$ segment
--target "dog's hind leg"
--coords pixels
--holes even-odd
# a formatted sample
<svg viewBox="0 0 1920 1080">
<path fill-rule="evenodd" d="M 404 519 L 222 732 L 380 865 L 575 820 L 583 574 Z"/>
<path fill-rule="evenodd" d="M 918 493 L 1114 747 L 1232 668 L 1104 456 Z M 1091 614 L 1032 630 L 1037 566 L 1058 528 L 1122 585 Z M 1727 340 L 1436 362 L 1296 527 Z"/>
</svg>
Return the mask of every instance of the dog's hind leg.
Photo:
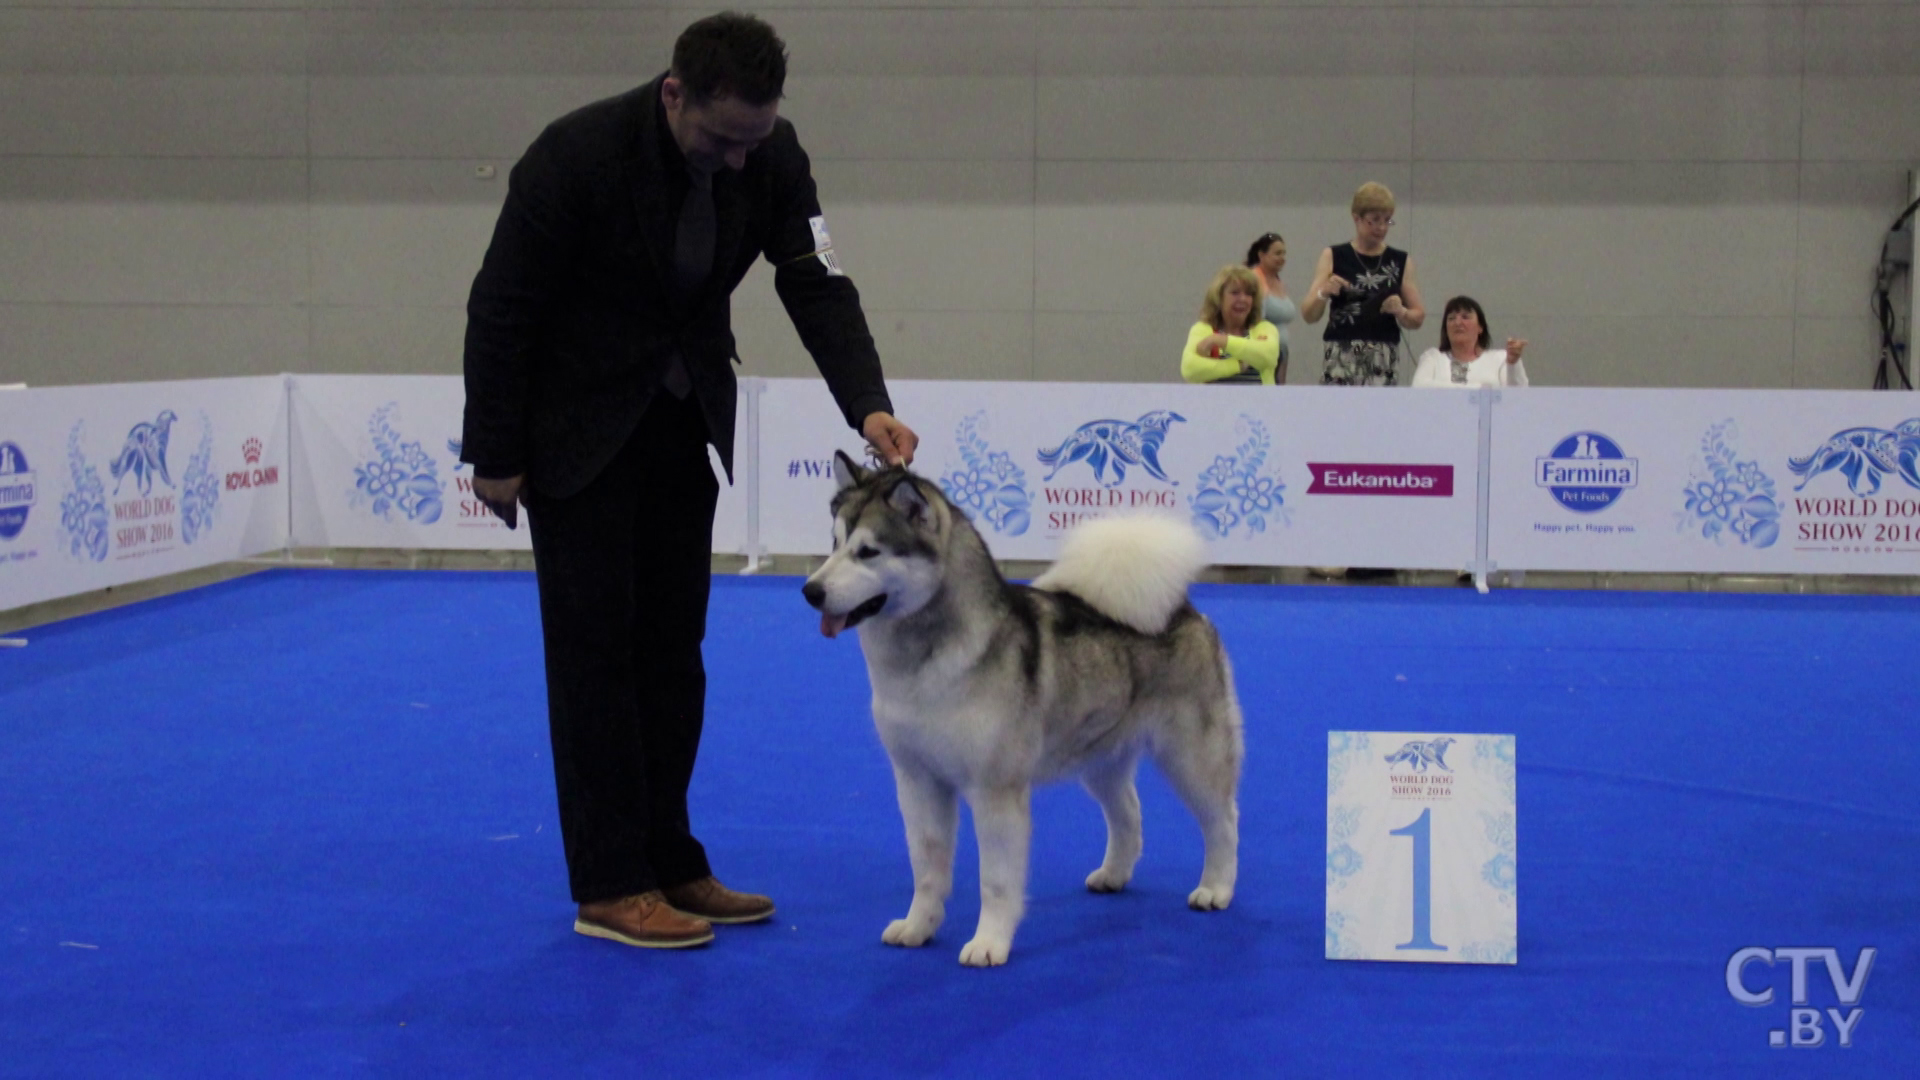
<svg viewBox="0 0 1920 1080">
<path fill-rule="evenodd" d="M 1243 748 L 1238 706 L 1230 697 L 1216 704 L 1193 707 L 1186 715 L 1175 717 L 1169 737 L 1155 740 L 1154 757 L 1200 825 L 1206 850 L 1200 884 L 1188 896 L 1188 905 L 1197 910 L 1220 910 L 1230 906 L 1237 878 L 1238 815 L 1237 791 Z"/>
<path fill-rule="evenodd" d="M 939 779 L 898 765 L 894 766 L 898 799 L 905 825 L 914 880 L 914 895 L 907 915 L 888 924 L 881 937 L 885 944 L 915 947 L 928 941 L 944 920 L 945 904 L 951 890 L 958 817 L 958 805 L 956 789 Z"/>
<path fill-rule="evenodd" d="M 969 966 L 993 966 L 1006 963 L 1015 931 L 1023 916 L 1031 834 L 1030 789 L 1023 787 L 980 790 L 968 793 L 980 855 L 981 913 L 974 938 L 961 949 L 960 962 Z"/>
<path fill-rule="evenodd" d="M 1086 878 L 1086 887 L 1091 891 L 1103 893 L 1118 892 L 1127 885 L 1143 849 L 1141 810 L 1135 782 L 1138 757 L 1130 753 L 1091 765 L 1083 774 L 1082 784 L 1100 805 L 1108 830 L 1104 862 Z"/>
</svg>

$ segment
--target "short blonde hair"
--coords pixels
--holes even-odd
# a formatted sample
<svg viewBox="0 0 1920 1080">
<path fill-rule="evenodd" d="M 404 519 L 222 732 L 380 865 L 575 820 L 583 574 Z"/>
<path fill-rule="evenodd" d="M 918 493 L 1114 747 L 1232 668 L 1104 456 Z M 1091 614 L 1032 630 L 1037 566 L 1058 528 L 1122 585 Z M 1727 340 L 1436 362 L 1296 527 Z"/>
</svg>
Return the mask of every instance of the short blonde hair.
<svg viewBox="0 0 1920 1080">
<path fill-rule="evenodd" d="M 1215 276 L 1205 293 L 1199 318 L 1217 331 L 1224 329 L 1222 316 L 1225 291 L 1230 284 L 1240 284 L 1254 300 L 1256 306 L 1249 313 L 1244 330 L 1249 329 L 1261 320 L 1258 306 L 1262 293 L 1259 281 L 1251 269 L 1244 266 L 1230 264 L 1222 268 Z"/>
<path fill-rule="evenodd" d="M 1389 189 L 1377 182 L 1367 182 L 1360 186 L 1354 194 L 1351 205 L 1351 214 L 1356 217 L 1382 210 L 1390 215 L 1396 210 L 1395 198 Z"/>
</svg>

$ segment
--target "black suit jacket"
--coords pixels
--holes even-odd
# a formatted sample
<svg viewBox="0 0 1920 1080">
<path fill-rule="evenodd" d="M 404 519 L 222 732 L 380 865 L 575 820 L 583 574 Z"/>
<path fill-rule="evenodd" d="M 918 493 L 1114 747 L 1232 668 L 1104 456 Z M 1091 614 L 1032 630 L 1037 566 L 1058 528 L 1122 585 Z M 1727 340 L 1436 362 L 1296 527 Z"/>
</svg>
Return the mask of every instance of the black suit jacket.
<svg viewBox="0 0 1920 1080">
<path fill-rule="evenodd" d="M 723 168 L 713 179 L 717 234 L 713 273 L 692 297 L 675 297 L 672 286 L 674 238 L 683 179 L 666 175 L 663 161 L 679 157 L 661 108 L 659 78 L 632 91 L 582 108 L 550 124 L 511 171 L 508 194 L 469 300 L 464 362 L 466 392 L 462 458 L 487 476 L 525 474 L 538 493 L 563 498 L 582 489 L 625 443 L 677 353 L 683 358 L 714 444 L 731 478 L 738 352 L 730 328 L 730 294 L 761 253 L 776 267 L 776 290 L 850 425 L 857 430 L 867 414 L 891 411 L 876 351 L 854 287 L 817 249 L 812 221 L 821 214 L 807 156 L 784 118 L 738 173 Z"/>
</svg>

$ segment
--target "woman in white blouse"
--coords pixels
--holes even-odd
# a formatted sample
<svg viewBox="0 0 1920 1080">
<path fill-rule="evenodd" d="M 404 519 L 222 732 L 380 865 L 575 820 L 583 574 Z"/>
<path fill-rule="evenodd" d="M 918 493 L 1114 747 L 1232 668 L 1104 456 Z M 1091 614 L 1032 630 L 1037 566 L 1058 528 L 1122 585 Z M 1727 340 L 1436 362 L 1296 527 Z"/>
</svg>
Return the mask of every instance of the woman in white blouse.
<svg viewBox="0 0 1920 1080">
<path fill-rule="evenodd" d="M 1427 350 L 1419 359 L 1412 385 L 1416 387 L 1523 387 L 1528 385 L 1528 378 L 1521 360 L 1527 341 L 1508 337 L 1503 350 L 1487 350 L 1490 340 L 1485 314 L 1478 302 L 1467 296 L 1457 296 L 1446 303 L 1441 347 Z"/>
</svg>

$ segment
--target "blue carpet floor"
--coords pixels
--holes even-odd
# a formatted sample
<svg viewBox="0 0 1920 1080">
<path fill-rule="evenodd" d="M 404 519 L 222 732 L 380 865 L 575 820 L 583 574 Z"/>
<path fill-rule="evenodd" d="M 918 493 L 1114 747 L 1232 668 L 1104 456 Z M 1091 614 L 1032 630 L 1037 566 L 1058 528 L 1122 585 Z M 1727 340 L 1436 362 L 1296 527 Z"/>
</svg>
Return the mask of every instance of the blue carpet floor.
<svg viewBox="0 0 1920 1080">
<path fill-rule="evenodd" d="M 1913 599 L 1202 586 L 1195 595 L 1233 650 L 1248 725 L 1241 884 L 1231 911 L 1203 917 L 1183 907 L 1199 866 L 1198 830 L 1155 775 L 1143 775 L 1148 852 L 1128 893 L 1093 897 L 1081 885 L 1104 843 L 1098 809 L 1074 787 L 1037 797 L 1030 910 L 1008 967 L 980 973 L 955 962 L 978 908 L 973 841 L 964 833 L 949 923 L 928 949 L 891 950 L 877 939 L 910 897 L 908 866 L 886 761 L 872 730 L 857 642 L 824 640 L 793 579 L 714 579 L 707 736 L 693 794 L 695 822 L 724 880 L 777 895 L 774 924 L 726 929 L 709 949 L 663 955 L 574 936 L 552 796 L 531 575 L 278 571 L 35 630 L 28 649 L 0 651 L 0 1069 L 1 1076 L 1231 1077 L 1916 1075 L 1920 1052 L 1920 698 L 1920 607 Z M 1520 964 L 1513 968 L 1329 962 L 1323 959 L 1325 734 L 1329 729 L 1511 732 L 1519 736 Z M 1879 948 L 1851 1049 L 1769 1049 L 1767 1031 L 1787 1026 L 1787 968 L 1748 970 L 1778 987 L 1774 1007 L 1746 1008 L 1726 992 L 1725 961 L 1742 946 Z M 1836 1003 L 1816 968 L 1813 1006 Z"/>
</svg>

